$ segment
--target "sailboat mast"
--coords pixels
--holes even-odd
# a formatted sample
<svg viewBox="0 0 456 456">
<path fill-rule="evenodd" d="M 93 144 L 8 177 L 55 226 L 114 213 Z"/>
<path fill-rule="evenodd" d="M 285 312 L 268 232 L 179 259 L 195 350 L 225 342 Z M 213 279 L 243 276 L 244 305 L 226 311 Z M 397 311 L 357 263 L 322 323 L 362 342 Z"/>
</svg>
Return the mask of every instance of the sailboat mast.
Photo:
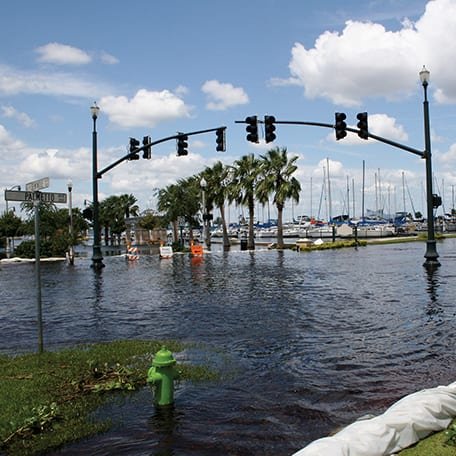
<svg viewBox="0 0 456 456">
<path fill-rule="evenodd" d="M 363 159 L 363 164 L 362 183 L 362 220 L 364 223 L 365 219 L 365 203 L 364 199 L 365 191 L 365 162 Z"/>
<path fill-rule="evenodd" d="M 355 188 L 354 177 L 352 180 L 352 191 L 353 207 L 353 217 L 357 216 L 356 215 L 355 206 Z"/>
<path fill-rule="evenodd" d="M 381 179 L 380 168 L 378 168 L 378 185 L 379 203 L 379 211 L 381 212 L 381 216 L 382 220 L 384 218 L 383 213 L 384 215 L 384 203 L 382 193 Z"/>
<path fill-rule="evenodd" d="M 329 158 L 327 158 L 327 169 L 328 189 L 328 208 L 329 206 L 328 215 L 328 222 L 331 223 L 332 221 L 332 205 L 331 194 L 330 179 L 329 162 Z"/>
<path fill-rule="evenodd" d="M 377 218 L 379 214 L 378 201 L 378 187 L 377 178 L 377 174 L 376 172 L 374 176 L 375 178 L 375 212 Z"/>
<path fill-rule="evenodd" d="M 313 192 L 312 194 L 313 188 L 313 180 L 311 175 L 310 180 L 310 217 L 312 220 L 313 216 Z"/>
<path fill-rule="evenodd" d="M 403 196 L 403 211 L 406 212 L 406 205 L 405 188 L 405 175 L 403 171 L 402 174 L 402 178 Z"/>
<path fill-rule="evenodd" d="M 350 203 L 349 186 L 349 177 L 347 174 L 346 178 L 347 200 L 347 214 L 348 220 L 350 217 Z"/>
</svg>

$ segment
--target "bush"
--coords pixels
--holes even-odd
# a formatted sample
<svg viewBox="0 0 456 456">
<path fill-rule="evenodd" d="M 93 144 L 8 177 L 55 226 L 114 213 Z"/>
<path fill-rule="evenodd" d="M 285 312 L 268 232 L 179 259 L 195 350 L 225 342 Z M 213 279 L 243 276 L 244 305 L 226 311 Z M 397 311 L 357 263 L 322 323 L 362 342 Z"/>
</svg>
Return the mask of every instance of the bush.
<svg viewBox="0 0 456 456">
<path fill-rule="evenodd" d="M 51 240 L 41 240 L 40 245 L 40 257 L 65 257 L 69 245 L 67 239 L 63 236 L 58 236 Z M 15 255 L 22 258 L 35 258 L 35 241 L 24 241 L 15 248 Z"/>
</svg>

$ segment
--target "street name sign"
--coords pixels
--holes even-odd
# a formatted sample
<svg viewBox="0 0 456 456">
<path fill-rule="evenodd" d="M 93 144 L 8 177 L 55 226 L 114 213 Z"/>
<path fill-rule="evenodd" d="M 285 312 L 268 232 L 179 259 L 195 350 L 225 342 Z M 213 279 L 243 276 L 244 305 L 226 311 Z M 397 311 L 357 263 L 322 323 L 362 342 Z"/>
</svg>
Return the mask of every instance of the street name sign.
<svg viewBox="0 0 456 456">
<path fill-rule="evenodd" d="M 49 177 L 45 177 L 45 178 L 40 179 L 26 184 L 26 191 L 28 192 L 32 192 L 47 188 L 49 187 Z"/>
<path fill-rule="evenodd" d="M 30 201 L 32 202 L 39 201 L 48 203 L 63 204 L 67 203 L 67 193 L 53 193 L 49 192 L 29 191 L 17 191 L 5 190 L 5 200 L 10 201 Z"/>
</svg>

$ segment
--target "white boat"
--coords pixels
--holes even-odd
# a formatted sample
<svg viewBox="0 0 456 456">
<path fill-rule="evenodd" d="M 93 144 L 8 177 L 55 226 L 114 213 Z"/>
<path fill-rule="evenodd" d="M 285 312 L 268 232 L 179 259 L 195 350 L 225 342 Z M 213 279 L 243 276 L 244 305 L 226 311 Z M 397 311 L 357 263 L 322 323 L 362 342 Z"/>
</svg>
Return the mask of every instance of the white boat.
<svg viewBox="0 0 456 456">
<path fill-rule="evenodd" d="M 306 230 L 306 237 L 313 238 L 329 238 L 333 237 L 333 227 L 328 225 L 317 227 L 316 227 Z"/>
<path fill-rule="evenodd" d="M 388 237 L 396 235 L 396 227 L 392 224 L 386 223 L 380 224 L 360 224 L 356 225 L 357 227 L 357 234 L 356 234 L 358 238 L 379 238 Z M 347 224 L 344 224 L 337 228 L 337 233 L 338 237 L 347 238 L 351 238 L 355 237 L 355 226 L 351 226 Z"/>
<path fill-rule="evenodd" d="M 256 230 L 255 235 L 256 237 L 261 238 L 268 238 L 277 237 L 277 229 L 276 225 L 268 228 L 260 228 Z"/>
<path fill-rule="evenodd" d="M 394 236 L 396 232 L 394 225 L 388 224 L 381 224 L 379 225 L 374 225 L 358 226 L 357 231 L 357 236 L 360 238 L 378 238 Z"/>
</svg>

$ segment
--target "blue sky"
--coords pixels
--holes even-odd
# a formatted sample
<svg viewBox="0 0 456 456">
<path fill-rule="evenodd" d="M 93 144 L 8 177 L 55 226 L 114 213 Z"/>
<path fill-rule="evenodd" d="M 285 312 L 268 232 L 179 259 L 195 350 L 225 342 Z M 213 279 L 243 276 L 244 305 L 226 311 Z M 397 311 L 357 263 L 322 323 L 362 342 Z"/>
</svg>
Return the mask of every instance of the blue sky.
<svg viewBox="0 0 456 456">
<path fill-rule="evenodd" d="M 233 1 L 205 0 L 131 1 L 81 0 L 77 2 L 17 0 L 3 7 L 0 22 L 0 127 L 1 190 L 49 176 L 51 185 L 46 191 L 65 192 L 68 180 L 73 180 L 73 203 L 81 208 L 84 200 L 91 200 L 91 155 L 92 121 L 89 108 L 95 100 L 101 109 L 97 125 L 100 169 L 126 154 L 129 138 L 150 135 L 153 141 L 181 132 L 227 126 L 227 152 L 215 152 L 215 133 L 191 137 L 188 157 L 177 157 L 174 140 L 154 146 L 151 159 L 123 163 L 105 175 L 99 185 L 100 200 L 112 194 L 134 193 L 142 210 L 156 207 L 153 191 L 199 172 L 219 159 L 228 164 L 248 153 L 263 154 L 272 147 L 287 147 L 290 156 L 297 155 L 302 192 L 299 206 L 288 205 L 285 216 L 304 214 L 326 216 L 322 177 L 329 171 L 331 182 L 332 216 L 346 211 L 347 181 L 350 191 L 350 213 L 355 196 L 355 215 L 360 215 L 363 160 L 366 166 L 365 204 L 369 209 L 382 208 L 387 212 L 401 211 L 413 209 L 425 213 L 424 180 L 424 161 L 410 153 L 352 135 L 336 143 L 333 129 L 299 126 L 278 126 L 276 143 L 254 145 L 245 141 L 245 126 L 234 122 L 250 115 L 272 114 L 279 120 L 333 122 L 335 111 L 346 112 L 348 125 L 355 126 L 357 112 L 368 111 L 370 132 L 419 149 L 424 149 L 422 90 L 418 74 L 424 64 L 431 72 L 429 91 L 435 192 L 443 195 L 446 212 L 451 210 L 456 182 L 456 137 L 453 126 L 456 118 L 456 82 L 450 64 L 456 60 L 456 0 L 307 1 L 291 0 Z M 1 197 L 0 212 L 6 205 Z"/>
</svg>

